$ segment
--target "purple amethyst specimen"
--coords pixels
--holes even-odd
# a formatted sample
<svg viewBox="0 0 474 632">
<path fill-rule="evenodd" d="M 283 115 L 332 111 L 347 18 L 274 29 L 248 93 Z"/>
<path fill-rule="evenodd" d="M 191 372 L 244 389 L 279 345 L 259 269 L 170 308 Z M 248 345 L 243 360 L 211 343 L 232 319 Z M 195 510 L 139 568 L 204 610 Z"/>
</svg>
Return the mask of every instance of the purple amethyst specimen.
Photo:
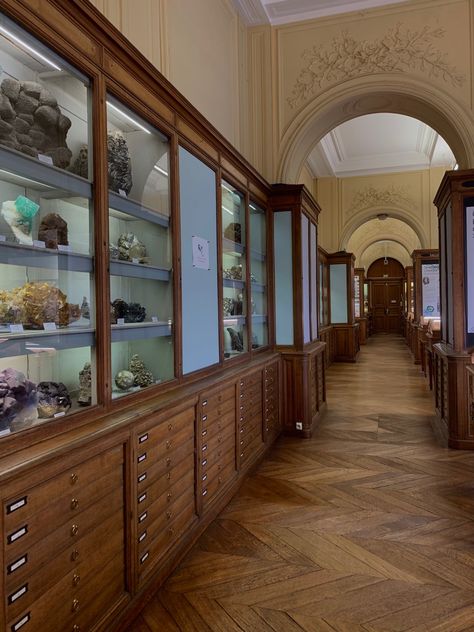
<svg viewBox="0 0 474 632">
<path fill-rule="evenodd" d="M 34 421 L 37 417 L 38 394 L 36 385 L 25 377 L 23 373 L 11 368 L 7 368 L 0 372 L 0 431 L 10 428 L 13 422 L 24 424 Z"/>
</svg>

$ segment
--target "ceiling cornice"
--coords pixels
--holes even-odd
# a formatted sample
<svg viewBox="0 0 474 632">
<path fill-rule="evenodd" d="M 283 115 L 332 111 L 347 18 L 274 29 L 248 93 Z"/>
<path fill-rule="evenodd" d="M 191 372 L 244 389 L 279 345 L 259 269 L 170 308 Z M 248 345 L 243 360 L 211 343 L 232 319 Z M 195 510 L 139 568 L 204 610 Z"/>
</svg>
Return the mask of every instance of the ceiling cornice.
<svg viewBox="0 0 474 632">
<path fill-rule="evenodd" d="M 271 23 L 262 4 L 261 0 L 232 0 L 234 6 L 244 21 L 249 26 L 258 26 Z"/>
</svg>

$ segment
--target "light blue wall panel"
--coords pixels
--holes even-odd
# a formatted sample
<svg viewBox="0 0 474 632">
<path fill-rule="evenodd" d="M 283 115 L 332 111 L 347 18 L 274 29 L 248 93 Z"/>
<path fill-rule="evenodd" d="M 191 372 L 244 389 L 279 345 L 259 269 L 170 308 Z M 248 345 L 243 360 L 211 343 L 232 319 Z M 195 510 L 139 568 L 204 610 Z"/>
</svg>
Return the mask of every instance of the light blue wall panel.
<svg viewBox="0 0 474 632">
<path fill-rule="evenodd" d="M 215 364 L 219 361 L 218 296 L 217 270 L 216 219 L 216 177 L 213 171 L 185 149 L 179 148 L 179 158 L 182 273 L 182 320 L 183 370 L 184 374 Z M 192 236 L 199 236 L 209 241 L 209 251 L 210 271 L 193 267 L 192 256 Z"/>
<path fill-rule="evenodd" d="M 331 324 L 344 324 L 348 322 L 347 314 L 348 310 L 347 301 L 347 266 L 344 264 L 334 264 L 330 266 L 330 297 L 331 319 Z"/>
<path fill-rule="evenodd" d="M 293 271 L 292 256 L 292 219 L 290 211 L 282 211 L 274 214 L 275 290 L 276 341 L 277 345 L 292 345 L 294 340 L 293 335 L 293 288 L 292 275 Z"/>
</svg>

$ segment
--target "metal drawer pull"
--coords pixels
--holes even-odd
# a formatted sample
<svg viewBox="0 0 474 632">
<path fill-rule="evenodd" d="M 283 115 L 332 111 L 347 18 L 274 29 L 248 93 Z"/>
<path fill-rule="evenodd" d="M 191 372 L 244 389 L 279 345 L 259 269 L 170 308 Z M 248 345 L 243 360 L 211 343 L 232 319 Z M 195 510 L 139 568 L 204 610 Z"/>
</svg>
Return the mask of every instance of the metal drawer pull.
<svg viewBox="0 0 474 632">
<path fill-rule="evenodd" d="M 167 502 L 171 502 L 170 501 L 172 497 L 172 493 L 170 491 L 167 495 Z"/>
<path fill-rule="evenodd" d="M 147 497 L 147 493 L 145 492 L 139 496 L 138 499 L 138 504 L 142 503 Z"/>
<path fill-rule="evenodd" d="M 207 459 L 204 459 L 201 463 L 202 467 L 203 466 L 207 465 Z"/>
<path fill-rule="evenodd" d="M 72 583 L 74 587 L 78 585 L 80 581 L 80 575 L 78 574 L 74 574 L 73 576 Z"/>
<path fill-rule="evenodd" d="M 7 509 L 6 511 L 7 515 L 12 513 L 23 507 L 27 504 L 27 496 L 25 496 L 7 505 Z"/>
<path fill-rule="evenodd" d="M 8 596 L 8 605 L 10 605 L 16 601 L 18 599 L 28 592 L 28 583 L 25 583 L 22 587 L 13 593 Z"/>
<path fill-rule="evenodd" d="M 173 425 L 174 424 L 170 423 L 168 425 L 168 431 L 172 431 L 173 429 Z"/>
<path fill-rule="evenodd" d="M 16 632 L 21 628 L 27 623 L 29 622 L 31 617 L 31 613 L 29 611 L 26 615 L 21 618 L 21 619 L 11 626 L 11 630 L 12 632 Z"/>
<path fill-rule="evenodd" d="M 202 496 L 206 496 L 208 492 L 208 490 L 206 489 L 202 492 Z"/>
<path fill-rule="evenodd" d="M 28 557 L 27 555 L 24 555 L 9 565 L 7 567 L 7 575 L 9 575 L 25 564 L 27 563 Z"/>
<path fill-rule="evenodd" d="M 171 464 L 171 459 L 169 456 L 166 460 L 166 464 L 168 468 Z"/>
<path fill-rule="evenodd" d="M 207 415 L 203 415 L 202 420 L 202 422 L 205 422 L 207 419 L 208 418 Z"/>
<path fill-rule="evenodd" d="M 146 433 L 139 437 L 139 444 L 141 444 L 148 440 L 148 433 Z"/>
<path fill-rule="evenodd" d="M 140 463 L 146 460 L 147 456 L 146 452 L 138 456 L 137 462 Z"/>
<path fill-rule="evenodd" d="M 72 612 L 77 612 L 79 609 L 79 601 L 76 599 L 75 598 L 72 602 L 71 609 Z"/>
<path fill-rule="evenodd" d="M 74 549 L 71 554 L 71 561 L 76 561 L 80 555 L 78 550 Z"/>
<path fill-rule="evenodd" d="M 203 399 L 202 404 L 203 408 L 205 406 L 207 406 L 208 402 L 207 398 L 206 400 L 204 400 Z"/>
<path fill-rule="evenodd" d="M 7 544 L 11 544 L 19 539 L 28 533 L 28 527 L 29 526 L 25 525 L 7 537 Z"/>
<path fill-rule="evenodd" d="M 205 437 L 206 436 L 208 431 L 206 430 L 208 429 L 206 429 L 202 431 L 202 437 Z"/>
<path fill-rule="evenodd" d="M 171 440 L 167 440 L 166 443 L 166 449 L 170 449 L 172 445 L 172 441 Z"/>
<path fill-rule="evenodd" d="M 140 483 L 144 481 L 147 477 L 147 473 L 145 472 L 138 477 L 138 483 Z"/>
<path fill-rule="evenodd" d="M 146 561 L 149 556 L 149 552 L 148 551 L 142 555 L 140 559 L 140 564 L 142 564 Z"/>
<path fill-rule="evenodd" d="M 70 532 L 72 537 L 76 536 L 79 530 L 79 529 L 78 525 L 74 524 L 72 524 Z"/>
<path fill-rule="evenodd" d="M 76 473 L 72 473 L 70 477 L 70 480 L 71 484 L 75 484 L 78 480 L 78 475 Z"/>
<path fill-rule="evenodd" d="M 140 515 L 138 519 L 139 524 L 140 523 L 144 521 L 147 517 L 147 513 L 146 511 Z"/>
<path fill-rule="evenodd" d="M 207 479 L 207 474 L 204 474 L 202 477 L 202 481 L 208 480 Z"/>
<path fill-rule="evenodd" d="M 140 544 L 147 536 L 147 532 L 146 530 L 139 536 L 138 541 Z"/>
<path fill-rule="evenodd" d="M 78 499 L 74 498 L 71 501 L 71 505 L 70 505 L 72 510 L 76 509 L 77 508 L 79 503 Z"/>
<path fill-rule="evenodd" d="M 208 447 L 207 444 L 204 444 L 202 447 L 202 452 L 205 452 L 206 451 Z"/>
</svg>

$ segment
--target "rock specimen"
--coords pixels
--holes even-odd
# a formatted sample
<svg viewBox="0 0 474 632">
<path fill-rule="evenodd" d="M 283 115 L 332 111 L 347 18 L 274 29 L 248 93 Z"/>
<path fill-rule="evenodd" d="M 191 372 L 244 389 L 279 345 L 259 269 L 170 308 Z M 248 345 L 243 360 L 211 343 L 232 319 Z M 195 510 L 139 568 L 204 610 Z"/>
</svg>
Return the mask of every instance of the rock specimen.
<svg viewBox="0 0 474 632">
<path fill-rule="evenodd" d="M 119 250 L 117 245 L 111 243 L 110 245 L 109 243 L 109 252 L 110 258 L 115 259 L 119 259 Z"/>
<path fill-rule="evenodd" d="M 241 352 L 244 350 L 242 333 L 237 331 L 231 327 L 227 327 L 227 331 L 229 332 L 231 339 L 231 346 L 232 350 Z"/>
<path fill-rule="evenodd" d="M 33 81 L 20 81 L 7 77 L 0 83 L 0 144 L 37 158 L 39 153 L 51 157 L 54 165 L 61 168 L 68 168 L 72 155 L 66 143 L 67 132 L 71 126 L 70 118 L 63 115 L 54 96 L 42 85 Z"/>
<path fill-rule="evenodd" d="M 134 384 L 135 379 L 133 374 L 129 371 L 125 370 L 121 370 L 116 374 L 115 379 L 115 383 L 118 389 L 125 391 L 131 388 Z"/>
<path fill-rule="evenodd" d="M 228 316 L 232 315 L 234 308 L 234 298 L 224 297 L 223 300 L 223 311 L 224 317 L 228 317 Z"/>
<path fill-rule="evenodd" d="M 32 224 L 33 218 L 39 210 L 39 205 L 24 196 L 18 196 L 15 201 L 6 201 L 2 203 L 1 215 L 5 223 L 7 224 L 13 235 L 12 241 L 25 245 L 33 246 L 32 231 Z"/>
<path fill-rule="evenodd" d="M 81 316 L 86 319 L 90 319 L 90 307 L 86 297 L 84 295 L 83 300 L 80 308 L 81 312 Z"/>
<path fill-rule="evenodd" d="M 238 265 L 223 270 L 223 274 L 224 278 L 236 280 L 242 280 L 242 265 Z"/>
<path fill-rule="evenodd" d="M 71 406 L 71 399 L 68 391 L 65 385 L 60 382 L 45 381 L 40 383 L 37 385 L 38 397 L 38 404 L 37 408 L 39 418 L 49 418 L 54 416 L 55 414 L 68 411 Z"/>
<path fill-rule="evenodd" d="M 131 169 L 131 162 L 129 154 L 128 146 L 124 137 L 119 131 L 114 134 L 107 136 L 108 160 L 108 173 L 109 189 L 118 193 L 121 191 L 128 195 L 133 185 Z"/>
<path fill-rule="evenodd" d="M 88 149 L 87 145 L 83 145 L 80 149 L 78 154 L 70 168 L 70 171 L 86 179 L 90 178 L 89 177 L 88 164 Z"/>
<path fill-rule="evenodd" d="M 239 223 L 232 222 L 225 228 L 224 233 L 224 237 L 236 243 L 241 243 L 241 224 Z"/>
<path fill-rule="evenodd" d="M 78 404 L 81 406 L 89 406 L 91 403 L 91 390 L 92 386 L 91 367 L 91 363 L 85 363 L 83 368 L 79 374 L 79 385 L 80 387 L 78 399 Z"/>
<path fill-rule="evenodd" d="M 27 424 L 33 422 L 37 417 L 38 394 L 35 384 L 27 379 L 23 373 L 12 368 L 7 368 L 0 372 L 0 431 L 8 429 L 14 421 L 15 424 Z"/>
<path fill-rule="evenodd" d="M 134 385 L 144 388 L 154 383 L 154 378 L 152 373 L 148 370 L 143 362 L 136 353 L 131 358 L 129 364 L 129 370 L 134 376 Z"/>
<path fill-rule="evenodd" d="M 111 322 L 116 323 L 118 319 L 124 319 L 124 323 L 133 323 L 144 322 L 146 315 L 146 309 L 138 303 L 128 303 L 119 297 L 111 303 Z"/>
<path fill-rule="evenodd" d="M 4 324 L 22 324 L 25 329 L 42 329 L 45 322 L 53 322 L 59 327 L 65 327 L 80 318 L 81 312 L 79 305 L 68 303 L 66 295 L 57 288 L 45 282 L 31 282 L 10 291 L 0 291 L 0 321 Z"/>
<path fill-rule="evenodd" d="M 141 263 L 147 263 L 147 256 L 146 248 L 133 233 L 125 233 L 119 236 L 118 243 L 119 259 L 127 261 L 137 260 Z"/>
<path fill-rule="evenodd" d="M 67 222 L 59 215 L 55 213 L 49 213 L 42 218 L 38 232 L 38 240 L 44 241 L 47 248 L 57 249 L 58 244 L 67 246 L 69 244 L 68 239 L 68 229 Z"/>
</svg>

